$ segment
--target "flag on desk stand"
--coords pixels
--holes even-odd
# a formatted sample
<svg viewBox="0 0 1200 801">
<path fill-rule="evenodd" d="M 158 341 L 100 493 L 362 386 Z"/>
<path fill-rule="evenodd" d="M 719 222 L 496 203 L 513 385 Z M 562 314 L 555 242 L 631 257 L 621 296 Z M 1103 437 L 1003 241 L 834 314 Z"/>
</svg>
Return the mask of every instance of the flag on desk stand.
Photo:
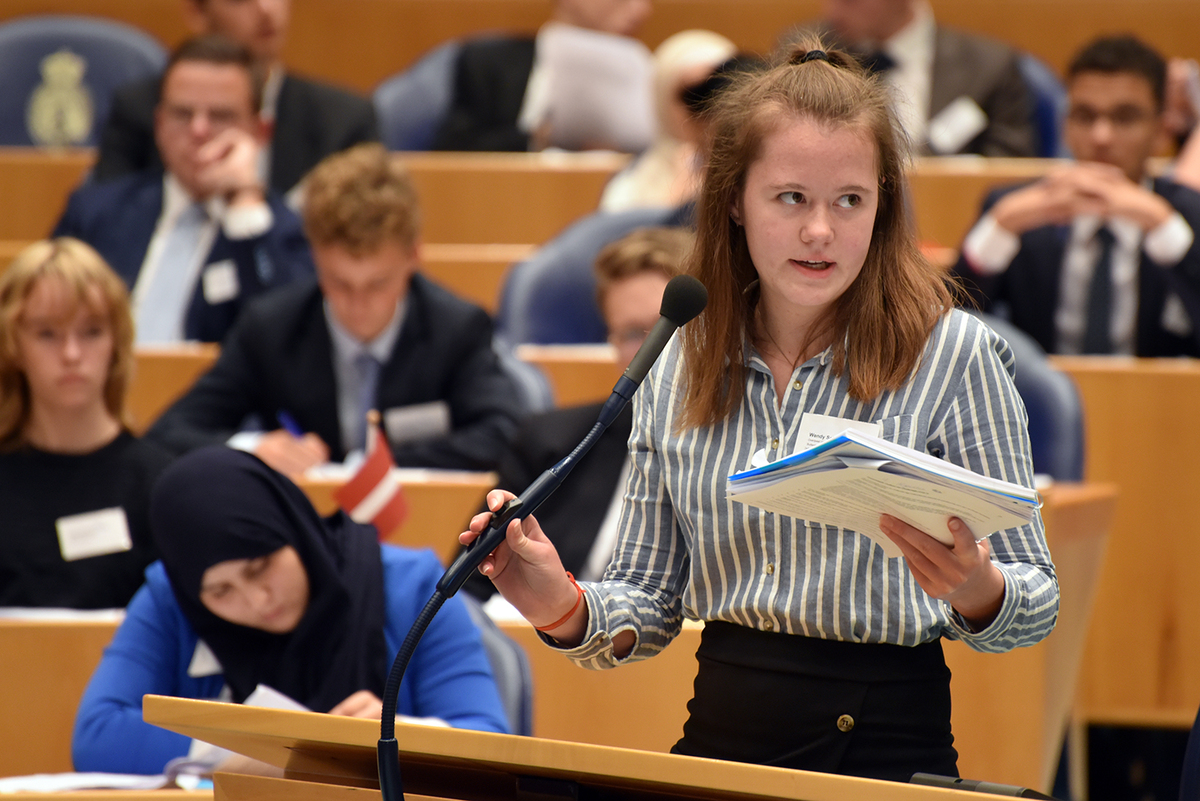
<svg viewBox="0 0 1200 801">
<path fill-rule="evenodd" d="M 407 504 L 401 483 L 394 471 L 394 463 L 388 442 L 381 428 L 379 411 L 373 410 L 368 414 L 367 447 L 366 457 L 355 475 L 333 494 L 338 504 L 356 522 L 374 524 L 381 541 L 397 529 L 406 519 L 408 512 Z"/>
</svg>

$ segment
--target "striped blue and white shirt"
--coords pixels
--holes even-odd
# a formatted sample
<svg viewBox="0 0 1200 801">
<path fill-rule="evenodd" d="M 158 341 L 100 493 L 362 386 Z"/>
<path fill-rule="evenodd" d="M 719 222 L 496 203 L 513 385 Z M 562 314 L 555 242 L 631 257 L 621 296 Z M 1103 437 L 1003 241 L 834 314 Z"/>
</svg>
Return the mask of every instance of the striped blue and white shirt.
<svg viewBox="0 0 1200 801">
<path fill-rule="evenodd" d="M 796 452 L 801 416 L 808 412 L 879 423 L 882 438 L 939 455 L 976 472 L 1031 487 L 1033 479 L 1025 408 L 1012 383 L 1013 357 L 1006 342 L 976 318 L 955 309 L 935 325 L 923 359 L 903 388 L 863 403 L 849 397 L 847 379 L 832 372 L 830 349 L 797 367 L 780 403 L 769 368 L 750 348 L 744 399 L 727 420 L 713 427 L 675 430 L 684 371 L 678 340 L 673 341 L 635 397 L 634 426 L 630 441 L 633 468 L 626 486 L 617 548 L 602 583 L 583 583 L 590 621 L 582 644 L 565 652 L 585 667 L 602 668 L 618 664 L 612 653 L 612 636 L 629 629 L 638 636 L 633 652 L 622 662 L 652 657 L 678 634 L 684 618 L 725 621 L 761 630 L 859 642 L 915 645 L 946 636 L 963 640 L 976 650 L 997 652 L 1038 642 L 1052 630 L 1058 610 L 1058 586 L 1039 514 L 1030 524 L 996 533 L 990 539 L 992 554 L 1005 578 L 1005 596 L 998 617 L 982 631 L 972 631 L 947 604 L 927 596 L 901 559 L 887 559 L 878 545 L 856 532 L 770 513 L 726 498 L 727 476 L 749 467 L 753 453 L 764 448 L 772 460 Z"/>
</svg>

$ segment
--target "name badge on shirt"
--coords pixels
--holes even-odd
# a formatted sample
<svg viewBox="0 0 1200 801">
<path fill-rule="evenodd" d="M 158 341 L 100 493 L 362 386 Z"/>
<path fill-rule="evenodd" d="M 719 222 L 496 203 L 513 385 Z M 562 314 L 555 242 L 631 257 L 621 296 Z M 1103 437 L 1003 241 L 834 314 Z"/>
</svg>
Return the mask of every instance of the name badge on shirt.
<svg viewBox="0 0 1200 801">
<path fill-rule="evenodd" d="M 133 547 L 125 512 L 120 506 L 95 511 L 62 517 L 56 520 L 56 525 L 62 558 L 68 562 L 97 556 L 128 551 Z"/>
<path fill-rule="evenodd" d="M 959 152 L 976 137 L 986 129 L 988 122 L 987 115 L 974 100 L 964 94 L 951 102 L 928 123 L 928 139 L 931 150 L 936 154 L 947 155 Z"/>
<path fill-rule="evenodd" d="M 451 418 L 449 405 L 443 400 L 392 408 L 383 411 L 383 421 L 388 440 L 394 445 L 442 436 L 451 432 Z"/>
<path fill-rule="evenodd" d="M 850 420 L 828 415 L 806 412 L 801 418 L 797 442 L 797 452 L 802 452 L 838 436 L 848 429 L 876 437 L 880 436 L 881 427 L 878 423 Z"/>
<path fill-rule="evenodd" d="M 237 297 L 240 291 L 236 265 L 233 260 L 225 260 L 208 265 L 204 270 L 202 276 L 202 286 L 204 298 L 208 304 L 215 305 L 229 301 Z"/>
</svg>

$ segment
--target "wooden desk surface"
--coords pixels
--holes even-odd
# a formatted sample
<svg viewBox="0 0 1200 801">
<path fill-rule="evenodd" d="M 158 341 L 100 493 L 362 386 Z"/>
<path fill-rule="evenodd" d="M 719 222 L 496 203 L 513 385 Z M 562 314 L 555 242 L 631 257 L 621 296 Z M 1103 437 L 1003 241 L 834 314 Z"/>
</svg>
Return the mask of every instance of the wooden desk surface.
<svg viewBox="0 0 1200 801">
<path fill-rule="evenodd" d="M 777 798 L 807 801 L 840 801 L 954 799 L 961 795 L 957 791 L 712 760 L 527 737 L 441 728 L 397 725 L 396 738 L 407 790 L 455 798 L 526 798 L 515 792 L 513 775 L 576 780 L 605 796 L 649 801 L 669 796 L 730 801 Z M 346 799 L 345 795 L 325 794 L 330 785 L 370 788 L 376 784 L 376 745 L 380 735 L 377 721 L 239 706 L 147 695 L 144 702 L 144 718 L 150 722 L 284 768 L 286 778 L 317 783 L 298 799 Z M 222 776 L 217 776 L 217 796 L 222 794 Z M 253 792 L 230 799 L 263 797 Z"/>
</svg>

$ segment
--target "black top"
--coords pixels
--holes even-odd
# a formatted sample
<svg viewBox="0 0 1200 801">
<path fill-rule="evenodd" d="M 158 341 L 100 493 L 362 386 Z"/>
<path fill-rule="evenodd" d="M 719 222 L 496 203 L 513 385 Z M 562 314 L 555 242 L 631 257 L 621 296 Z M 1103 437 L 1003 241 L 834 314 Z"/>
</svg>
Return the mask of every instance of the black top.
<svg viewBox="0 0 1200 801">
<path fill-rule="evenodd" d="M 151 486 L 171 457 L 159 447 L 122 432 L 112 443 L 86 455 L 53 454 L 31 448 L 0 454 L 0 606 L 55 607 L 87 609 L 124 607 L 141 584 L 145 567 L 156 558 L 149 533 L 148 510 Z M 67 561 L 62 558 L 56 526 L 57 518 L 115 507 L 124 508 L 133 545 L 129 551 Z"/>
</svg>

